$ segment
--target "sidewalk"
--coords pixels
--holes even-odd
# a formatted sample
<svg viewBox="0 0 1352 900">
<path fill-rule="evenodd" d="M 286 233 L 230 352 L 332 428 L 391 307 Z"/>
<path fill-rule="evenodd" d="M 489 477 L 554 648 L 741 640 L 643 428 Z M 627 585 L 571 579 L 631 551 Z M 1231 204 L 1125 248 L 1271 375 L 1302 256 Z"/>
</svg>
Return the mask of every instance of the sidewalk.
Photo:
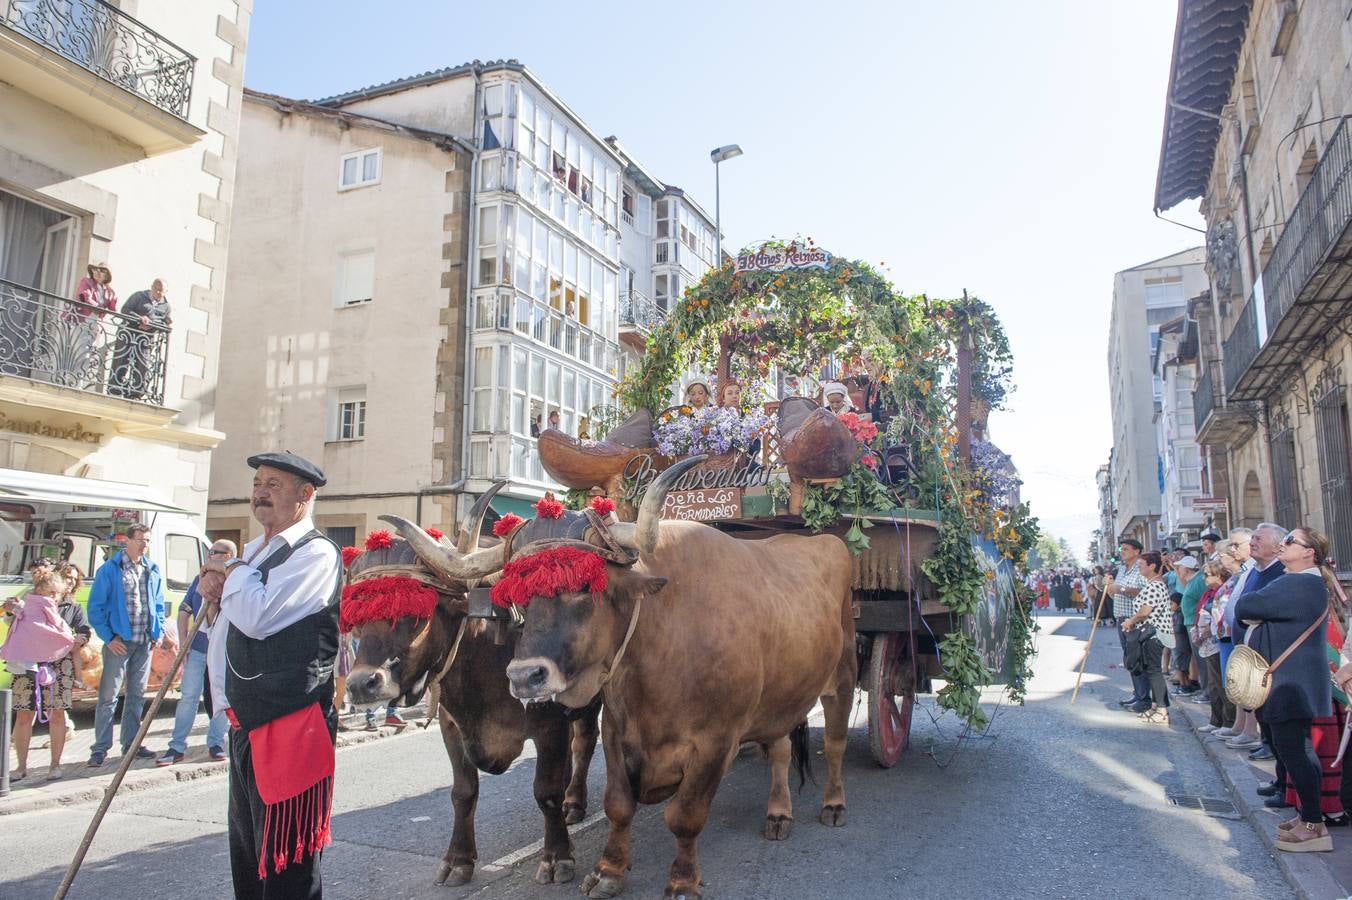
<svg viewBox="0 0 1352 900">
<path fill-rule="evenodd" d="M 63 750 L 61 768 L 65 776 L 56 781 L 46 781 L 50 758 L 45 728 L 34 734 L 29 753 L 28 775 L 24 780 L 11 784 L 11 794 L 0 798 L 0 817 L 38 810 L 100 801 L 120 764 L 120 754 L 110 753 L 104 766 L 94 770 L 86 766 L 94 736 L 92 716 L 85 715 L 76 724 L 76 731 Z M 137 791 L 227 774 L 229 763 L 210 761 L 205 744 L 207 717 L 200 709 L 187 742 L 188 750 L 183 762 L 158 769 L 153 759 L 136 761 L 127 772 L 118 793 Z M 425 703 L 399 711 L 410 724 L 401 731 L 383 725 L 384 712 L 380 710 L 378 721 L 383 724 L 374 732 L 365 731 L 365 713 L 353 713 L 342 717 L 341 722 L 352 730 L 339 732 L 337 742 L 338 749 L 397 734 L 420 730 L 426 716 Z M 166 698 L 143 743 L 158 756 L 166 750 L 173 728 L 175 705 Z M 18 761 L 10 747 L 11 774 Z M 114 722 L 114 740 L 116 745 L 119 724 Z"/>
<path fill-rule="evenodd" d="M 1209 721 L 1209 707 L 1187 702 L 1185 698 L 1172 698 L 1174 702 L 1170 709 L 1174 721 L 1190 728 L 1221 773 L 1238 808 L 1262 839 L 1300 897 L 1310 900 L 1329 900 L 1352 897 L 1352 834 L 1352 828 L 1331 828 L 1335 850 L 1331 853 L 1292 853 L 1277 851 L 1275 843 L 1277 824 L 1295 814 L 1293 809 L 1274 810 L 1265 807 L 1256 790 L 1260 784 L 1274 778 L 1274 762 L 1255 763 L 1249 760 L 1246 752 L 1225 748 L 1222 739 L 1195 730 Z"/>
</svg>

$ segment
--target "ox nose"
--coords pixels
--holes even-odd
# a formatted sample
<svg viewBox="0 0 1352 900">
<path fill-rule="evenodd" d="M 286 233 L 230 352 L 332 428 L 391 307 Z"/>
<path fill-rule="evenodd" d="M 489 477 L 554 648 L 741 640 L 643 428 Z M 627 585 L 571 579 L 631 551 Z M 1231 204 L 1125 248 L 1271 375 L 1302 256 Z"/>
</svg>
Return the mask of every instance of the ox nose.
<svg viewBox="0 0 1352 900">
<path fill-rule="evenodd" d="M 548 669 L 542 664 L 531 661 L 526 662 L 513 662 L 506 668 L 513 695 L 521 699 L 532 699 L 539 696 L 549 677 Z"/>
<path fill-rule="evenodd" d="M 356 673 L 348 679 L 348 693 L 356 702 L 363 702 L 375 699 L 383 685 L 384 678 L 382 670 L 377 669 L 361 675 Z"/>
</svg>

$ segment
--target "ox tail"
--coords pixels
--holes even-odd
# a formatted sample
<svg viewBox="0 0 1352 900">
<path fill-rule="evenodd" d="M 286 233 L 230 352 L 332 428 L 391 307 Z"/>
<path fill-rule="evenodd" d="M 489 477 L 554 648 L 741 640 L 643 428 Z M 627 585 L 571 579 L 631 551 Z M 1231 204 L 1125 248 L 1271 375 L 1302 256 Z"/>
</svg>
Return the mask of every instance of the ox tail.
<svg viewBox="0 0 1352 900">
<path fill-rule="evenodd" d="M 809 741 L 807 720 L 803 720 L 789 735 L 791 751 L 791 766 L 798 777 L 798 791 L 802 789 L 809 780 L 815 785 L 811 763 L 812 757 Z"/>
</svg>

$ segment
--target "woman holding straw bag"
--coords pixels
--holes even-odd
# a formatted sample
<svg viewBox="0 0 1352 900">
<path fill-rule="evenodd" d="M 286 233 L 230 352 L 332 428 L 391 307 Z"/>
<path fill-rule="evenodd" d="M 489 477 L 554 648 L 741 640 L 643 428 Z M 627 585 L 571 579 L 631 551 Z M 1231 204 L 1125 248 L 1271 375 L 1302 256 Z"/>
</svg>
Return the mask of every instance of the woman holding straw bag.
<svg viewBox="0 0 1352 900">
<path fill-rule="evenodd" d="M 1266 701 L 1256 708 L 1257 719 L 1271 728 L 1272 747 L 1298 794 L 1299 816 L 1278 826 L 1277 849 L 1290 852 L 1331 851 L 1333 845 L 1321 814 L 1321 766 L 1310 739 L 1313 720 L 1332 716 L 1332 695 L 1323 625 L 1335 608 L 1336 580 L 1328 566 L 1329 538 L 1312 528 L 1298 528 L 1285 535 L 1278 554 L 1286 573 L 1262 589 L 1235 600 L 1235 620 L 1258 625 L 1251 632 L 1248 644 L 1269 662 L 1270 688 Z"/>
</svg>

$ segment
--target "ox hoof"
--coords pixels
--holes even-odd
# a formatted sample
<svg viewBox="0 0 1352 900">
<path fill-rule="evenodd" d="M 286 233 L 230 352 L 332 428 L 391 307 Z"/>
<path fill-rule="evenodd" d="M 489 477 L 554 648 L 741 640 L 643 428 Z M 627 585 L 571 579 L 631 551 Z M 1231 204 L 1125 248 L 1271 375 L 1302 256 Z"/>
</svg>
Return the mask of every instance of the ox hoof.
<svg viewBox="0 0 1352 900">
<path fill-rule="evenodd" d="M 603 900 L 617 896 L 624 890 L 624 877 L 619 875 L 608 875 L 593 870 L 584 880 L 581 886 L 582 893 L 594 900 Z"/>
<path fill-rule="evenodd" d="M 786 840 L 791 834 L 794 820 L 792 816 L 776 815 L 768 815 L 764 823 L 763 834 L 766 839 L 772 841 Z"/>
<path fill-rule="evenodd" d="M 832 827 L 843 827 L 846 823 L 846 811 L 844 805 L 828 805 L 822 807 L 820 815 L 820 822 L 824 825 Z"/>
<path fill-rule="evenodd" d="M 585 819 L 586 813 L 585 805 L 582 805 L 575 802 L 565 801 L 563 807 L 566 825 L 572 825 L 580 823 Z"/>
<path fill-rule="evenodd" d="M 542 860 L 537 869 L 534 880 L 541 884 L 560 884 L 571 882 L 575 876 L 575 862 L 571 859 L 559 859 L 554 861 Z"/>
<path fill-rule="evenodd" d="M 668 886 L 664 892 L 663 900 L 701 900 L 702 896 L 697 888 L 684 887 L 679 888 Z"/>
<path fill-rule="evenodd" d="M 443 861 L 439 867 L 435 881 L 437 885 L 449 884 L 453 886 L 460 886 L 470 881 L 474 872 L 474 863 L 453 864 Z"/>
</svg>

